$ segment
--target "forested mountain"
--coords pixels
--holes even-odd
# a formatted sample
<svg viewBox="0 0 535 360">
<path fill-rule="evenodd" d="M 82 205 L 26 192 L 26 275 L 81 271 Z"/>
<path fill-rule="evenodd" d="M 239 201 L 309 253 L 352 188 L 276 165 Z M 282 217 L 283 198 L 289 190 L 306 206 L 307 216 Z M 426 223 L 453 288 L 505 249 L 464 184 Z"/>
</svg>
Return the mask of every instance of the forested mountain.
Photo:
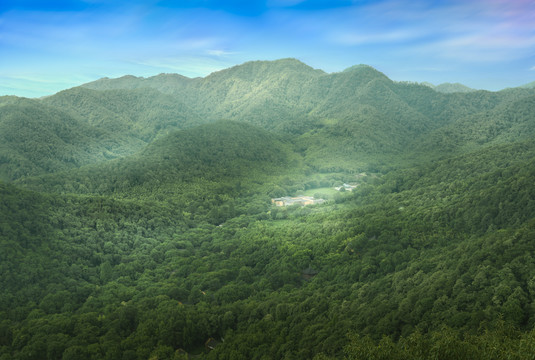
<svg viewBox="0 0 535 360">
<path fill-rule="evenodd" d="M 445 83 L 437 85 L 436 86 L 432 84 L 428 83 L 424 83 L 422 84 L 428 86 L 438 92 L 445 93 L 455 93 L 459 92 L 464 93 L 476 91 L 476 90 L 459 83 Z"/>
<path fill-rule="evenodd" d="M 209 198 L 217 198 L 219 203 L 230 199 L 246 197 L 254 187 L 259 187 L 255 183 L 263 184 L 266 194 L 274 185 L 272 181 L 283 176 L 298 176 L 302 171 L 299 157 L 291 151 L 291 145 L 280 142 L 273 134 L 248 124 L 226 121 L 220 121 L 215 123 L 175 132 L 157 139 L 139 153 L 102 164 L 91 165 L 75 170 L 37 177 L 23 179 L 18 182 L 33 190 L 66 194 L 87 194 L 134 198 L 156 198 L 162 200 L 172 200 L 180 206 L 191 203 L 208 209 Z"/>
<path fill-rule="evenodd" d="M 74 168 L 87 164 L 102 161 L 132 153 L 132 148 L 139 148 L 144 143 L 129 138 L 121 134 L 116 134 L 109 130 L 94 127 L 58 108 L 45 105 L 36 100 L 13 98 L 0 98 L 0 179 L 11 180 L 21 177 L 53 172 Z"/>
<path fill-rule="evenodd" d="M 201 118 L 179 98 L 163 94 L 159 91 L 145 88 L 140 90 L 114 90 L 96 91 L 79 87 L 63 91 L 43 100 L 46 104 L 60 108 L 78 118 L 97 128 L 124 134 L 148 142 L 170 130 L 179 129 L 203 123 Z"/>
<path fill-rule="evenodd" d="M 532 139 L 535 134 L 535 123 L 533 119 L 533 111 L 535 104 L 535 95 L 527 95 L 517 100 L 503 103 L 490 110 L 476 113 L 465 117 L 461 117 L 454 122 L 438 129 L 430 134 L 426 139 L 420 142 L 419 147 L 425 152 L 436 150 L 448 153 L 460 153 L 495 144 L 502 144 Z"/>
<path fill-rule="evenodd" d="M 285 59 L 271 62 L 263 61 L 250 62 L 211 74 L 205 78 L 189 79 L 175 74 L 163 74 L 146 79 L 127 76 L 117 79 L 104 79 L 59 93 L 40 101 L 97 130 L 119 135 L 123 154 L 139 151 L 152 140 L 171 131 L 224 119 L 250 123 L 281 134 L 297 135 L 298 151 L 305 155 L 307 163 L 319 171 L 366 169 L 371 162 L 376 168 L 392 162 L 392 156 L 404 155 L 405 160 L 415 158 L 412 149 L 438 136 L 443 143 L 442 134 L 450 132 L 450 127 L 465 132 L 459 122 L 485 117 L 496 108 L 516 112 L 513 103 L 533 94 L 531 89 L 513 89 L 496 92 L 477 91 L 468 93 L 442 94 L 423 85 L 393 82 L 383 74 L 366 65 L 355 66 L 339 73 L 328 74 L 310 67 L 294 59 Z M 458 146 L 447 142 L 443 148 L 432 144 L 432 152 L 441 154 Z"/>
<path fill-rule="evenodd" d="M 120 78 L 114 79 L 105 78 L 81 85 L 81 87 L 96 90 L 117 90 L 119 89 L 128 90 L 148 88 L 154 88 L 165 94 L 177 94 L 195 79 L 191 79 L 178 74 L 161 74 L 148 78 L 136 77 L 131 75 L 127 75 Z"/>
<path fill-rule="evenodd" d="M 0 99 L 0 359 L 317 359 L 525 359 L 535 352 L 535 241 L 535 91 L 527 87 L 500 91 L 443 92 L 415 83 L 395 82 L 369 66 L 359 65 L 331 75 L 293 59 L 251 62 L 193 80 L 173 73 L 144 78 L 103 79 L 38 100 L 8 97 Z M 319 205 L 277 207 L 271 198 L 303 195 L 325 199 Z"/>
</svg>

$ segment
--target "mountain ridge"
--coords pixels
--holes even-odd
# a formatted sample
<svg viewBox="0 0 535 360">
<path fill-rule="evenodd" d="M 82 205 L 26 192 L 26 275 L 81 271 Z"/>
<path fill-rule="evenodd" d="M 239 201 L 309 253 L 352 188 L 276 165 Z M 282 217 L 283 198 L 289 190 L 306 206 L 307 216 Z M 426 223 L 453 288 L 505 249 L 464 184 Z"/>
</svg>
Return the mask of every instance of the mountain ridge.
<svg viewBox="0 0 535 360">
<path fill-rule="evenodd" d="M 135 187 L 146 190 L 169 186 L 174 187 L 178 184 L 186 184 L 200 178 L 208 182 L 222 182 L 232 178 L 244 182 L 249 175 L 258 172 L 267 177 L 288 168 L 292 155 L 288 148 L 274 136 L 265 130 L 250 124 L 230 121 L 220 121 L 169 133 L 155 140 L 138 152 L 124 157 L 103 163 L 90 165 L 55 174 L 48 174 L 41 177 L 32 177 L 16 182 L 34 190 L 45 192 L 76 193 L 76 189 L 83 189 L 78 193 L 105 195 L 126 193 Z M 69 187 L 62 187 L 64 183 L 69 183 Z"/>
<path fill-rule="evenodd" d="M 381 358 L 386 359 L 451 358 L 482 360 L 527 357 L 535 347 L 535 241 L 535 89 L 443 93 L 421 84 L 394 81 L 369 66 L 358 66 L 330 75 L 291 58 L 272 62 L 252 62 L 191 80 L 165 75 L 142 79 L 129 76 L 90 85 L 103 89 L 71 88 L 43 100 L 0 97 L 0 360 L 133 359 L 340 359 Z M 277 206 L 275 197 L 301 198 L 303 205 Z"/>
<path fill-rule="evenodd" d="M 348 67 L 338 72 L 328 73 L 320 69 L 315 69 L 298 59 L 294 58 L 283 58 L 275 60 L 252 60 L 213 72 L 205 76 L 189 77 L 176 73 L 161 73 L 150 76 L 143 76 L 125 75 L 115 78 L 105 77 L 79 85 L 96 90 L 123 89 L 128 89 L 144 87 L 153 87 L 158 88 L 160 85 L 164 92 L 170 93 L 177 92 L 170 86 L 166 87 L 158 84 L 167 83 L 172 84 L 173 81 L 186 83 L 198 81 L 219 73 L 238 69 L 243 66 L 247 67 L 257 65 L 267 65 L 274 67 L 298 68 L 299 67 L 306 68 L 325 75 L 330 75 L 340 73 L 366 69 L 371 70 L 384 76 L 388 76 L 368 64 L 359 64 Z M 471 92 L 476 91 L 488 91 L 475 89 L 458 82 L 446 82 L 435 85 L 430 82 L 424 81 L 419 84 L 427 86 L 441 93 Z M 533 88 L 533 82 L 515 87 L 501 89 L 493 92 L 499 92 L 504 90 L 520 88 Z"/>
<path fill-rule="evenodd" d="M 18 98 L 0 105 L 0 179 L 11 180 L 24 176 L 31 176 L 46 172 L 54 172 L 78 167 L 82 165 L 118 157 L 130 153 L 128 142 L 122 135 L 115 135 L 103 129 L 97 129 L 72 116 L 67 112 L 51 106 L 47 106 L 36 100 L 22 98 Z"/>
<path fill-rule="evenodd" d="M 162 74 L 147 78 L 127 76 L 116 79 L 106 79 L 62 91 L 52 96 L 33 102 L 36 113 L 40 105 L 52 107 L 90 128 L 87 133 L 106 133 L 113 145 L 100 152 L 111 158 L 139 151 L 153 140 L 170 132 L 224 119 L 249 123 L 284 136 L 297 137 L 295 141 L 311 166 L 317 169 L 329 169 L 334 156 L 342 171 L 353 171 L 371 158 L 391 162 L 390 154 L 398 153 L 407 159 L 415 158 L 410 149 L 421 148 L 420 143 L 429 143 L 429 136 L 441 128 L 495 108 L 513 112 L 521 110 L 503 106 L 533 94 L 533 89 L 511 89 L 498 92 L 477 91 L 465 93 L 442 93 L 424 85 L 392 81 L 384 74 L 367 65 L 357 65 L 337 73 L 328 73 L 315 69 L 295 59 L 283 59 L 274 61 L 252 61 L 213 73 L 206 77 L 191 79 L 175 74 Z M 456 148 L 440 141 L 445 147 L 436 153 L 446 153 Z M 7 112 L 11 107 L 0 106 L 0 116 L 10 116 Z M 2 103 L 16 102 L 18 98 L 3 98 Z M 8 155 L 6 162 L 21 163 Z M 93 161 L 105 161 L 106 157 L 101 155 Z M 2 152 L 6 154 L 11 151 L 5 148 Z"/>
</svg>

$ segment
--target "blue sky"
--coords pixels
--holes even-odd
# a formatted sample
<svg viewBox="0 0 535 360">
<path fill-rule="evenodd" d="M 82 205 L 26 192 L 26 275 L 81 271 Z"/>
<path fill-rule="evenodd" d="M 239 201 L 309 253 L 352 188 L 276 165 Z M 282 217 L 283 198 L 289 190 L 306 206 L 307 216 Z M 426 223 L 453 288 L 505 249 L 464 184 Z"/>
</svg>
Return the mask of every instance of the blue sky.
<svg viewBox="0 0 535 360">
<path fill-rule="evenodd" d="M 162 73 L 177 73 L 191 77 L 205 76 L 212 72 L 251 60 L 270 60 L 291 57 L 328 72 L 337 72 L 356 64 L 369 64 L 394 80 L 438 83 L 447 82 L 461 82 L 473 88 L 495 90 L 522 85 L 535 79 L 535 0 L 530 0 L 393 0 L 375 1 L 353 0 L 288 0 L 242 1 L 186 0 L 143 1 L 65 0 L 61 1 L 1 0 L 0 5 L 0 95 L 39 97 L 103 77 L 117 77 L 127 74 L 146 77 Z"/>
</svg>

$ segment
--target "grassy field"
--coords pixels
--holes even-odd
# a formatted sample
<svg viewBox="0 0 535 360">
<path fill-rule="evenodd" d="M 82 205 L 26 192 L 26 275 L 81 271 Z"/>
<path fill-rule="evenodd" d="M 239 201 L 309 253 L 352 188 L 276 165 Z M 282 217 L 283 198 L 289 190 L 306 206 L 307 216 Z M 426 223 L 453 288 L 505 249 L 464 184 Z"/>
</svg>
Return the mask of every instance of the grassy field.
<svg viewBox="0 0 535 360">
<path fill-rule="evenodd" d="M 300 193 L 299 195 L 308 196 L 313 196 L 318 198 L 331 199 L 335 194 L 339 193 L 338 191 L 333 188 L 335 187 L 323 187 L 321 188 L 310 189 L 303 191 L 301 195 Z M 320 195 L 321 193 L 321 196 L 317 196 L 315 195 Z"/>
</svg>

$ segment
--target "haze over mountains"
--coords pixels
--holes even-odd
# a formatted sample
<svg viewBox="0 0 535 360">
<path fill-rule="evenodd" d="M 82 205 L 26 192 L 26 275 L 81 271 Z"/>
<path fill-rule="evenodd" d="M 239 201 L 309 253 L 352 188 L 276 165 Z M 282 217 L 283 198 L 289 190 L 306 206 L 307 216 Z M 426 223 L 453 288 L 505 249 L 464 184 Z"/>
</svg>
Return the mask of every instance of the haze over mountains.
<svg viewBox="0 0 535 360">
<path fill-rule="evenodd" d="M 294 59 L 249 62 L 193 80 L 173 73 L 144 78 L 101 79 L 42 99 L 0 97 L 0 351 L 0 359 L 181 359 L 193 355 L 214 359 L 320 359 L 376 357 L 407 359 L 439 357 L 448 352 L 455 358 L 478 359 L 520 357 L 534 348 L 535 206 L 535 88 L 528 86 L 495 92 L 477 91 L 455 84 L 437 86 L 393 81 L 370 66 L 358 65 L 331 75 Z M 272 205 L 272 197 L 309 195 L 328 200 L 322 205 L 279 207 Z M 344 182 L 355 186 L 354 192 L 336 192 Z"/>
</svg>

